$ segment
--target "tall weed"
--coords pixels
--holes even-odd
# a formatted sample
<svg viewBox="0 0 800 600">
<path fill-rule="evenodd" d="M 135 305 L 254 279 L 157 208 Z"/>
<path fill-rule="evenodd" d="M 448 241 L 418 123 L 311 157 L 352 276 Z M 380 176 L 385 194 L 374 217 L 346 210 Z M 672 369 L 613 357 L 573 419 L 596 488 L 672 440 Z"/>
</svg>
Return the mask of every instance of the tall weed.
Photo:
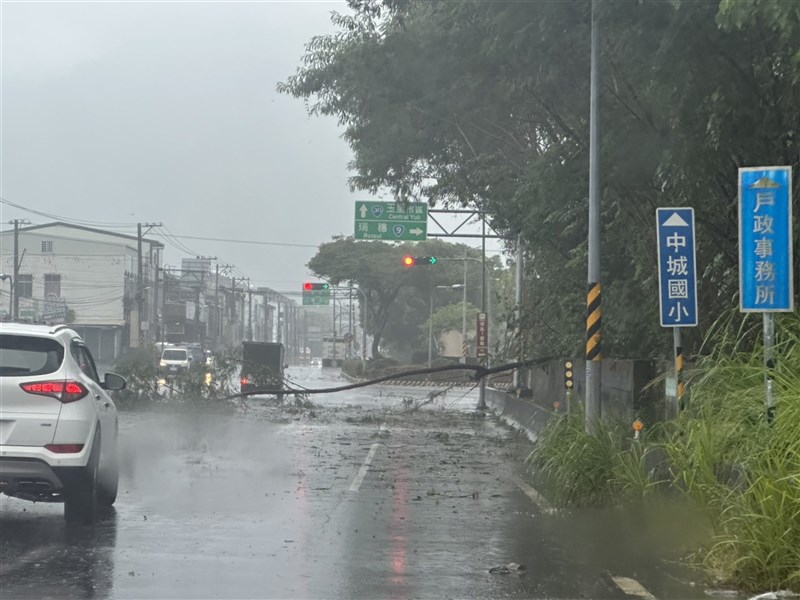
<svg viewBox="0 0 800 600">
<path fill-rule="evenodd" d="M 731 335 L 730 316 L 720 322 L 713 352 L 703 359 L 691 378 L 691 397 L 688 411 L 680 416 L 666 445 L 671 458 L 676 483 L 697 503 L 708 508 L 716 533 L 705 557 L 705 565 L 721 580 L 749 590 L 787 588 L 800 590 L 800 319 L 796 314 L 776 318 L 777 343 L 775 350 L 777 365 L 770 373 L 775 383 L 777 415 L 773 423 L 767 421 L 765 407 L 765 375 L 762 346 L 748 352 L 741 341 L 750 338 L 761 325 L 761 319 L 742 319 L 737 336 Z"/>
<path fill-rule="evenodd" d="M 625 426 L 621 424 L 600 422 L 596 436 L 586 433 L 583 410 L 578 406 L 570 414 L 556 417 L 545 427 L 528 459 L 529 465 L 536 474 L 543 477 L 554 502 L 562 506 L 577 507 L 602 506 L 624 499 L 640 498 L 652 492 L 656 484 L 647 477 L 646 458 L 649 450 L 643 445 L 632 442 Z"/>
</svg>

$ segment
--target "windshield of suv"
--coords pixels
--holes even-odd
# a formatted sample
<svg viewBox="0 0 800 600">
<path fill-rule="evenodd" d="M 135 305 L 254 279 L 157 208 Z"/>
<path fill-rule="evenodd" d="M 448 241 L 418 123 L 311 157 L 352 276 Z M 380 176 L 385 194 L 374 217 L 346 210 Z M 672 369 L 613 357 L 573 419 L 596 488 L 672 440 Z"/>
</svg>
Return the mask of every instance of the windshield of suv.
<svg viewBox="0 0 800 600">
<path fill-rule="evenodd" d="M 0 335 L 0 376 L 35 375 L 41 375 L 55 372 L 60 367 L 64 357 L 64 347 L 53 339 L 28 336 L 6 335 Z"/>
<path fill-rule="evenodd" d="M 162 360 L 183 361 L 187 361 L 187 354 L 186 350 L 174 349 L 168 349 L 163 352 L 162 356 Z"/>
</svg>

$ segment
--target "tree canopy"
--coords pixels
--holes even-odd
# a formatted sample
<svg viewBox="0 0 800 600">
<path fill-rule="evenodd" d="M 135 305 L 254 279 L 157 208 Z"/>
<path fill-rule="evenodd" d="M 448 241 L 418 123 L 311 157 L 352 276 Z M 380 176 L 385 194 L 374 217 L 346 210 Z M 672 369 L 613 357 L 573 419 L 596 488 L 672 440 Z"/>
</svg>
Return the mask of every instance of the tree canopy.
<svg viewBox="0 0 800 600">
<path fill-rule="evenodd" d="M 529 262 L 525 308 L 527 349 L 532 354 L 582 354 L 587 232 L 590 2 L 454 2 L 350 0 L 350 15 L 333 14 L 338 32 L 311 39 L 300 69 L 278 88 L 308 102 L 310 113 L 337 117 L 353 152 L 351 186 L 373 192 L 388 188 L 398 200 L 484 207 L 496 231 L 525 240 Z M 794 209 L 798 215 L 800 123 L 800 9 L 796 3 L 771 0 L 700 2 L 596 2 L 600 26 L 602 233 L 605 353 L 620 356 L 665 355 L 670 340 L 658 328 L 654 211 L 657 206 L 695 206 L 697 219 L 701 326 L 738 304 L 736 168 L 744 166 L 793 165 Z M 686 341 L 697 346 L 699 335 Z"/>
<path fill-rule="evenodd" d="M 310 271 L 334 284 L 350 282 L 359 287 L 368 299 L 368 314 L 361 313 L 362 323 L 373 337 L 372 350 L 373 356 L 380 356 L 381 345 L 393 347 L 397 352 L 408 353 L 426 346 L 428 337 L 421 335 L 419 326 L 428 320 L 431 292 L 436 286 L 463 283 L 465 252 L 469 259 L 477 259 L 480 253 L 474 248 L 433 239 L 423 242 L 395 244 L 378 241 L 358 241 L 350 237 L 339 237 L 321 245 L 317 254 L 308 262 Z M 479 305 L 481 297 L 481 264 L 475 260 L 467 260 L 467 294 L 470 301 Z M 405 255 L 439 257 L 439 262 L 434 266 L 418 266 L 411 268 L 404 266 L 402 260 Z M 499 258 L 487 258 L 487 267 L 492 280 L 502 271 Z"/>
</svg>

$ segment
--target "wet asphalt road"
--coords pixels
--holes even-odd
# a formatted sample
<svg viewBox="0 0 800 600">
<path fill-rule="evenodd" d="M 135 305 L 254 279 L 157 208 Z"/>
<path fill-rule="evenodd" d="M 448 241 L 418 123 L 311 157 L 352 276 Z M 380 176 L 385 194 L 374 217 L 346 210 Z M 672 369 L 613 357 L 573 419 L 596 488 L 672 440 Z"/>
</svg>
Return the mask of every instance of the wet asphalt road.
<svg viewBox="0 0 800 600">
<path fill-rule="evenodd" d="M 94 527 L 66 527 L 59 504 L 33 504 L 3 497 L 0 501 L 0 598 L 22 598 L 627 598 L 612 577 L 633 577 L 659 599 L 702 597 L 638 530 L 637 518 L 612 512 L 571 514 L 543 512 L 517 484 L 529 444 L 493 419 L 474 415 L 476 392 L 455 389 L 423 410 L 407 411 L 412 398 L 423 400 L 428 389 L 384 387 L 313 398 L 314 407 L 277 406 L 268 400 L 251 400 L 246 411 L 230 415 L 123 413 L 121 417 L 123 460 L 120 494 L 115 509 L 103 515 Z M 333 370 L 293 369 L 293 379 L 311 388 L 343 382 Z M 513 562 L 526 565 L 525 574 L 490 574 L 488 568 Z"/>
</svg>

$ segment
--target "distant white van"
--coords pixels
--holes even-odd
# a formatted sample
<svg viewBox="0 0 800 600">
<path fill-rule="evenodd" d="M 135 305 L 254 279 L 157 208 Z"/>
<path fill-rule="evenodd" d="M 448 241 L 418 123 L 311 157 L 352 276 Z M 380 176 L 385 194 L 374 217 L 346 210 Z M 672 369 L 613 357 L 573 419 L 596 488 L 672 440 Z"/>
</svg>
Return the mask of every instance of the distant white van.
<svg viewBox="0 0 800 600">
<path fill-rule="evenodd" d="M 168 375 L 174 375 L 186 370 L 190 367 L 192 359 L 190 352 L 187 348 L 175 347 L 166 347 L 162 352 L 159 366 L 163 374 Z"/>
</svg>

